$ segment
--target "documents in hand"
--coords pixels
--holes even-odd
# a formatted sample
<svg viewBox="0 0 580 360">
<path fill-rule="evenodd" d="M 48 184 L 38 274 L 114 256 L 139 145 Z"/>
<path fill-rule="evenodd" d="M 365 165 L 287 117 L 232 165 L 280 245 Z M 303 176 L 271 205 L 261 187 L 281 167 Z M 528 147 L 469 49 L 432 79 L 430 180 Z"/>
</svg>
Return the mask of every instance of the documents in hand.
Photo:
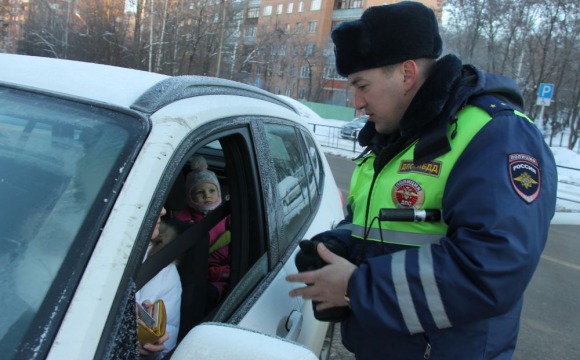
<svg viewBox="0 0 580 360">
<path fill-rule="evenodd" d="M 141 304 L 137 304 L 137 313 L 138 335 L 139 341 L 142 345 L 146 343 L 154 344 L 165 334 L 166 324 L 166 313 L 164 304 L 162 300 L 158 300 L 146 309 Z"/>
</svg>

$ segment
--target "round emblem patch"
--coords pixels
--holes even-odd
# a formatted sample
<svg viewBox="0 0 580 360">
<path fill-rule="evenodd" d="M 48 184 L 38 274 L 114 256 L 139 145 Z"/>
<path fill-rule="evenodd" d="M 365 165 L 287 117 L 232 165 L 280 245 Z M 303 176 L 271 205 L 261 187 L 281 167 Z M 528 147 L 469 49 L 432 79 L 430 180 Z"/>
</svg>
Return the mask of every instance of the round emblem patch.
<svg viewBox="0 0 580 360">
<path fill-rule="evenodd" d="M 509 168 L 509 176 L 514 189 L 517 195 L 521 197 L 525 201 L 529 203 L 533 202 L 539 195 L 541 180 L 540 171 L 537 160 L 533 157 L 527 154 L 519 153 L 510 154 L 508 158 Z"/>
<path fill-rule="evenodd" d="M 420 209 L 424 202 L 425 198 L 424 190 L 422 188 L 416 181 L 409 179 L 402 179 L 394 185 L 391 193 L 392 199 L 394 203 L 397 208 L 409 208 L 413 207 L 417 209 Z"/>
</svg>

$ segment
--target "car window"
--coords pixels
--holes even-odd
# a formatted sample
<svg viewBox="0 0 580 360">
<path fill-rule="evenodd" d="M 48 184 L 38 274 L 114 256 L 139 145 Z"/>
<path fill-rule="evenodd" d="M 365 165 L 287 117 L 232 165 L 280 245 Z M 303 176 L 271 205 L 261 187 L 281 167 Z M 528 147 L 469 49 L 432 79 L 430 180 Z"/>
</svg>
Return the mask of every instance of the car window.
<svg viewBox="0 0 580 360">
<path fill-rule="evenodd" d="M 313 139 L 309 134 L 303 131 L 302 135 L 304 139 L 306 147 L 306 158 L 305 162 L 306 166 L 306 173 L 308 180 L 308 185 L 311 207 L 318 202 L 323 181 L 323 174 L 320 156 Z"/>
<path fill-rule="evenodd" d="M 164 178 L 174 178 L 168 185 L 168 190 L 157 193 L 167 211 L 163 220 L 175 227 L 179 234 L 171 241 L 194 244 L 184 252 L 175 253 L 183 291 L 182 295 L 181 320 L 179 340 L 194 326 L 203 321 L 227 322 L 244 301 L 248 300 L 249 295 L 268 274 L 268 247 L 265 215 L 262 206 L 263 202 L 258 173 L 258 166 L 248 125 L 230 128 L 226 131 L 215 131 L 215 125 L 189 135 L 183 143 L 183 148 L 176 151 L 180 156 L 173 159 Z M 208 255 L 209 244 L 200 244 L 199 239 L 208 242 L 208 228 L 213 229 L 214 224 L 210 218 L 210 214 L 220 210 L 212 210 L 204 219 L 188 224 L 178 221 L 179 213 L 188 207 L 186 196 L 187 175 L 191 172 L 191 160 L 198 156 L 203 156 L 207 163 L 207 169 L 215 174 L 220 184 L 223 204 L 227 204 L 229 217 L 226 228 L 231 234 L 231 239 L 228 245 L 230 271 L 225 291 L 216 305 L 208 290 Z M 213 225 L 203 225 L 206 220 Z"/>
<path fill-rule="evenodd" d="M 6 88 L 0 88 L 0 199 L 0 266 L 3 270 L 0 276 L 0 306 L 4 313 L 0 321 L 3 355 L 8 357 L 28 328 L 42 330 L 42 323 L 55 320 L 64 310 L 44 309 L 41 304 L 60 304 L 71 291 L 71 285 L 80 274 L 81 269 L 89 254 L 102 220 L 123 170 L 145 129 L 144 124 L 126 115 L 94 106 Z M 36 327 L 29 326 L 36 320 Z"/>
<path fill-rule="evenodd" d="M 278 181 L 277 188 L 282 207 L 285 230 L 285 243 L 279 244 L 281 253 L 293 242 L 310 216 L 310 193 L 309 186 L 314 179 L 313 172 L 307 167 L 312 167 L 312 163 L 304 161 L 308 152 L 302 139 L 293 127 L 279 124 L 265 124 L 266 135 L 274 163 Z"/>
</svg>

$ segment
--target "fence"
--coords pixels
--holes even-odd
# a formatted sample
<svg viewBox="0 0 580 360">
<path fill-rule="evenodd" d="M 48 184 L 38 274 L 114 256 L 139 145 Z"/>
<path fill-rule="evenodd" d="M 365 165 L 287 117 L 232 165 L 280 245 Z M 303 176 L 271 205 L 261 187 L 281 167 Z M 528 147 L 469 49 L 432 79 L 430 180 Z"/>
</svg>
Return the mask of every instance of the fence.
<svg viewBox="0 0 580 360">
<path fill-rule="evenodd" d="M 309 123 L 317 138 L 320 145 L 352 152 L 353 156 L 359 153 L 363 150 L 355 139 L 342 138 L 340 134 L 341 127 Z M 559 177 L 559 195 L 557 199 L 566 201 L 575 204 L 580 204 L 580 169 L 565 166 L 557 165 Z M 562 178 L 561 176 L 564 172 L 569 176 Z M 563 193 L 566 197 L 561 197 Z"/>
<path fill-rule="evenodd" d="M 320 145 L 334 148 L 343 150 L 352 151 L 353 153 L 357 153 L 363 150 L 364 148 L 358 145 L 356 138 L 353 139 L 349 138 L 342 138 L 340 134 L 341 127 L 317 124 L 310 123 L 312 129 L 315 134 Z"/>
</svg>

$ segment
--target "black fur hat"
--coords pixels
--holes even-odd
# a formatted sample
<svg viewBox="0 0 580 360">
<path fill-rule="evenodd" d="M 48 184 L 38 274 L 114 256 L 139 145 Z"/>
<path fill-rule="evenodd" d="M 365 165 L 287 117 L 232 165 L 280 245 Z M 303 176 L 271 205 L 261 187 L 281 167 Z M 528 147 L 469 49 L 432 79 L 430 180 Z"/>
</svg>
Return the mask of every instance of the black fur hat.
<svg viewBox="0 0 580 360">
<path fill-rule="evenodd" d="M 360 19 L 341 23 L 330 35 L 335 45 L 336 67 L 338 74 L 346 77 L 355 72 L 402 62 L 410 59 L 429 58 L 438 58 L 442 51 L 442 42 L 439 32 L 437 20 L 433 10 L 418 2 L 410 1 L 404 1 L 399 3 L 370 7 L 364 11 Z"/>
</svg>

